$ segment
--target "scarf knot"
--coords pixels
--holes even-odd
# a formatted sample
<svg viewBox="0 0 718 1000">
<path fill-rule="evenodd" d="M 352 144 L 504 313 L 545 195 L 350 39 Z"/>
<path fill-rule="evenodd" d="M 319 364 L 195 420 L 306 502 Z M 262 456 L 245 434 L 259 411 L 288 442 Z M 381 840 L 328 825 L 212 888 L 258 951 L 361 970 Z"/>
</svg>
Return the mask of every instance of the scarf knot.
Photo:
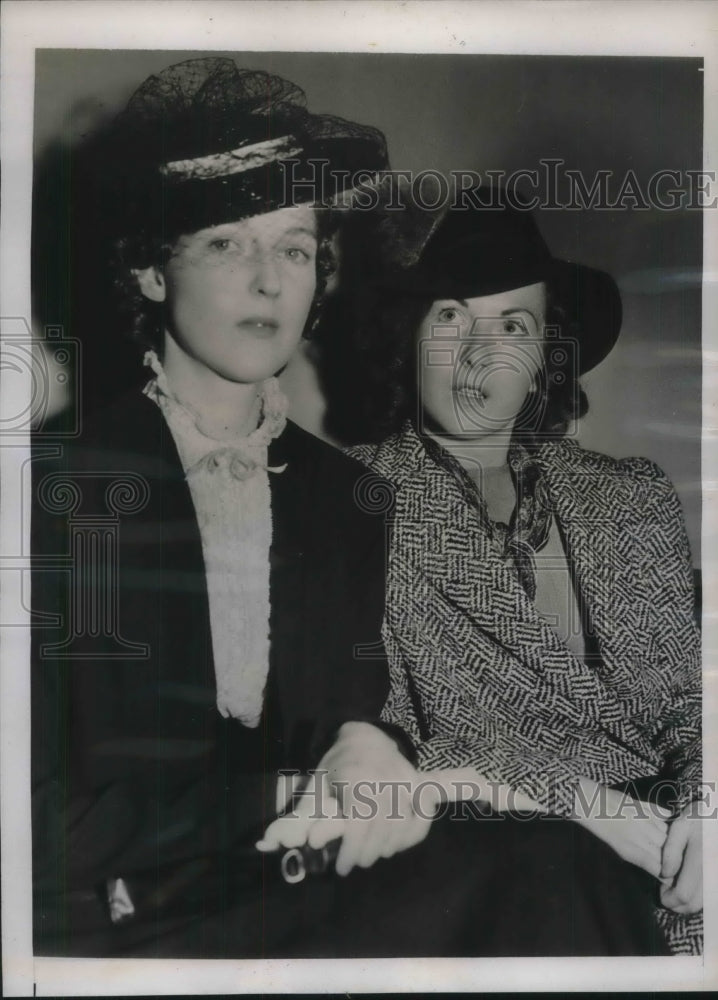
<svg viewBox="0 0 718 1000">
<path fill-rule="evenodd" d="M 552 520 L 552 510 L 541 467 L 524 446 L 514 442 L 510 447 L 507 459 L 516 494 L 516 505 L 508 524 L 492 520 L 489 516 L 486 502 L 468 472 L 449 452 L 431 438 L 423 437 L 423 444 L 432 461 L 451 475 L 459 487 L 464 498 L 477 515 L 482 528 L 500 552 L 504 561 L 514 570 L 527 596 L 534 601 L 536 594 L 536 567 L 535 554 L 545 547 L 548 541 Z"/>
</svg>

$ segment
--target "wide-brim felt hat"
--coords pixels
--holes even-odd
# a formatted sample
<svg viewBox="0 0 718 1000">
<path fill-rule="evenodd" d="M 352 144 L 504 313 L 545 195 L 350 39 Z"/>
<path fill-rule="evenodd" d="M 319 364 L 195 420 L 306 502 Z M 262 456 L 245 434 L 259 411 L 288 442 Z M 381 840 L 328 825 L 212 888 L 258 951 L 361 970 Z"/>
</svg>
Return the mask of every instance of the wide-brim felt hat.
<svg viewBox="0 0 718 1000">
<path fill-rule="evenodd" d="M 489 185 L 481 185 L 463 194 L 463 204 L 452 206 L 433 230 L 416 264 L 403 270 L 396 269 L 386 282 L 394 289 L 429 299 L 466 299 L 497 294 L 540 282 L 546 283 L 552 301 L 561 307 L 565 316 L 562 332 L 578 340 L 578 371 L 583 374 L 598 365 L 614 347 L 620 332 L 622 320 L 622 303 L 617 283 L 608 273 L 582 264 L 555 258 L 551 253 L 531 212 L 514 193 Z"/>
<path fill-rule="evenodd" d="M 161 232 L 169 236 L 305 203 L 333 205 L 357 182 L 389 168 L 385 138 L 379 130 L 330 115 L 316 115 L 307 110 L 305 93 L 293 83 L 266 72 L 239 69 L 231 58 L 207 57 L 181 62 L 146 80 L 132 96 L 125 110 L 106 128 L 86 160 L 87 180 L 101 204 L 97 206 L 118 233 Z"/>
</svg>

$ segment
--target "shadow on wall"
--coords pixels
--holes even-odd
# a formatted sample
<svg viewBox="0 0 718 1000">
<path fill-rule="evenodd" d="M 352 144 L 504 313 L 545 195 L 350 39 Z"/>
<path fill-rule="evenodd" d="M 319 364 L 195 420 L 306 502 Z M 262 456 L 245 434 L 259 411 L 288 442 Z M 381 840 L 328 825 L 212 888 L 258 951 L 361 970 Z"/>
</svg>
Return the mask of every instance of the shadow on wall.
<svg viewBox="0 0 718 1000">
<path fill-rule="evenodd" d="M 42 329 L 61 326 L 67 336 L 78 338 L 80 343 L 74 389 L 81 392 L 83 415 L 88 414 L 114 397 L 144 383 L 141 348 L 128 342 L 125 321 L 119 312 L 110 261 L 110 243 L 103 229 L 103 212 L 95 200 L 85 166 L 91 159 L 91 142 L 82 148 L 59 140 L 49 145 L 36 163 L 33 187 L 32 265 L 32 303 L 37 325 Z"/>
</svg>

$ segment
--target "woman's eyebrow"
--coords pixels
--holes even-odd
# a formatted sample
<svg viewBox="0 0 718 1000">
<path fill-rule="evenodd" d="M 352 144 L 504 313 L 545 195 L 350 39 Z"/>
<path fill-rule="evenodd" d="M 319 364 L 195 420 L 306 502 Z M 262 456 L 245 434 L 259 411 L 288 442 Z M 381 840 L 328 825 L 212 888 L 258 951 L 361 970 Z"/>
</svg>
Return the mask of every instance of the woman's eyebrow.
<svg viewBox="0 0 718 1000">
<path fill-rule="evenodd" d="M 536 322 L 536 317 L 530 309 L 523 307 L 511 307 L 502 311 L 500 314 L 501 317 L 512 315 L 518 313 L 525 313 L 531 317 Z"/>
<path fill-rule="evenodd" d="M 317 236 L 316 232 L 308 227 L 302 226 L 295 226 L 287 229 L 280 234 L 280 239 L 284 236 L 302 234 L 306 235 L 317 241 Z"/>
</svg>

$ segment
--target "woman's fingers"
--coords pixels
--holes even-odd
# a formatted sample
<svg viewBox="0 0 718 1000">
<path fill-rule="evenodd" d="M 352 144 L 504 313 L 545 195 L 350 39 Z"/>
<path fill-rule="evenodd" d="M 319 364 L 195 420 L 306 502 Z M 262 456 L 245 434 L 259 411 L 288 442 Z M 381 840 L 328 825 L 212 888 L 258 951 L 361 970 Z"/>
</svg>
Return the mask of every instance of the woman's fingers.
<svg viewBox="0 0 718 1000">
<path fill-rule="evenodd" d="M 368 868 L 380 858 L 388 858 L 419 843 L 429 833 L 433 805 L 440 797 L 437 789 L 426 795 L 420 813 L 415 812 L 412 788 L 401 788 L 398 795 L 394 787 L 388 787 L 377 795 L 371 817 L 362 818 L 361 813 L 346 821 L 344 838 L 337 859 L 336 870 L 339 875 L 346 875 L 354 866 Z"/>
<path fill-rule="evenodd" d="M 391 828 L 386 820 L 380 820 L 371 824 L 371 829 L 364 837 L 358 854 L 357 863 L 359 867 L 368 868 L 387 851 L 389 856 L 395 852 L 391 835 Z"/>
<path fill-rule="evenodd" d="M 662 888 L 661 899 L 664 905 L 678 912 L 687 914 L 698 912 L 702 907 L 702 825 L 698 819 L 692 818 L 684 813 L 671 824 L 663 853 L 662 874 L 671 882 Z"/>
<path fill-rule="evenodd" d="M 665 886 L 661 891 L 660 897 L 663 905 L 679 913 L 691 914 L 700 911 L 702 907 L 702 874 L 700 869 L 689 872 L 682 873 L 675 886 Z"/>
<path fill-rule="evenodd" d="M 280 847 L 288 848 L 302 846 L 306 841 L 311 821 L 306 818 L 288 815 L 279 818 L 272 822 L 265 832 L 263 838 L 256 843 L 257 849 L 263 852 L 277 851 Z"/>
<path fill-rule="evenodd" d="M 660 848 L 640 837 L 632 838 L 617 846 L 617 852 L 623 859 L 638 866 L 656 878 L 660 878 L 661 858 Z"/>
<path fill-rule="evenodd" d="M 333 797 L 323 776 L 313 774 L 306 786 L 296 797 L 291 811 L 277 818 L 269 825 L 263 837 L 255 845 L 259 851 L 267 852 L 285 848 L 298 847 L 308 843 L 312 846 L 322 846 L 330 840 L 342 834 L 335 832 L 328 836 L 330 830 L 336 831 L 336 826 L 332 826 L 340 812 L 337 800 Z M 312 843 L 312 839 L 323 842 Z"/>
<path fill-rule="evenodd" d="M 328 769 L 328 783 L 340 801 L 346 825 L 336 864 L 337 873 L 344 876 L 355 866 L 368 867 L 381 857 L 387 857 L 419 841 L 426 834 L 417 820 L 424 809 L 433 815 L 433 804 L 439 797 L 436 791 L 425 795 L 423 786 L 429 782 L 427 776 L 420 776 L 414 767 L 403 755 L 393 740 L 380 730 L 366 723 L 351 723 L 341 727 L 336 742 L 323 757 L 319 767 Z M 422 806 L 415 805 L 418 792 Z M 425 808 L 424 801 L 430 802 L 431 806 Z"/>
<path fill-rule="evenodd" d="M 681 879 L 676 886 L 666 888 L 661 894 L 661 902 L 671 910 L 675 910 L 679 913 L 697 913 L 703 909 L 703 888 L 700 873 L 691 878 Z"/>
<path fill-rule="evenodd" d="M 666 840 L 667 831 L 663 822 L 659 821 L 661 825 L 640 818 L 627 821 L 632 825 L 630 833 L 644 861 L 637 863 L 656 878 L 660 878 L 664 845 Z"/>
<path fill-rule="evenodd" d="M 664 906 L 678 913 L 690 914 L 698 912 L 702 909 L 702 887 L 699 880 L 687 883 L 683 886 L 663 886 L 660 895 L 661 901 Z"/>
<path fill-rule="evenodd" d="M 358 864 L 364 848 L 363 840 L 365 835 L 363 829 L 357 825 L 361 821 L 355 820 L 347 820 L 341 846 L 337 858 L 335 868 L 338 875 L 345 876 Z"/>
<path fill-rule="evenodd" d="M 625 860 L 637 865 L 655 877 L 659 877 L 661 864 L 661 846 L 653 841 L 646 835 L 646 830 L 640 828 L 636 829 L 635 824 L 642 821 L 628 820 L 623 822 L 629 825 L 622 830 L 615 847 L 620 856 Z"/>
<path fill-rule="evenodd" d="M 679 816 L 670 826 L 663 850 L 662 867 L 661 873 L 663 877 L 674 878 L 680 870 L 689 834 L 688 820 Z"/>
<path fill-rule="evenodd" d="M 314 821 L 309 829 L 306 842 L 312 849 L 320 849 L 330 842 L 343 836 L 346 830 L 346 822 L 339 814 L 333 818 L 327 817 Z"/>
<path fill-rule="evenodd" d="M 656 846 L 661 852 L 667 838 L 667 826 L 664 822 L 660 826 L 654 823 L 647 823 L 645 830 L 645 835 L 652 845 Z"/>
<path fill-rule="evenodd" d="M 354 866 L 366 867 L 373 863 L 380 855 L 383 832 L 380 828 L 380 816 L 376 800 L 365 803 L 363 795 L 357 795 L 361 790 L 357 783 L 357 777 L 351 770 L 343 772 L 345 784 L 342 789 L 342 809 L 345 820 L 345 828 L 341 847 L 337 857 L 336 868 L 337 873 L 342 876 L 347 875 Z"/>
<path fill-rule="evenodd" d="M 661 862 L 661 851 L 657 848 L 643 847 L 638 849 L 637 854 L 637 859 L 633 862 L 637 864 L 655 878 L 660 878 Z"/>
<path fill-rule="evenodd" d="M 664 846 L 667 839 L 667 826 L 661 814 L 650 808 L 646 809 L 647 804 L 621 796 L 612 789 L 602 789 L 604 809 L 603 814 L 595 808 L 579 814 L 578 821 L 606 843 L 624 860 L 641 868 L 656 878 L 660 878 Z M 598 801 L 595 795 L 589 801 Z"/>
<path fill-rule="evenodd" d="M 391 803 L 384 792 L 376 797 L 371 815 L 364 817 L 360 811 L 347 823 L 350 834 L 341 865 L 336 868 L 340 874 L 347 872 L 354 865 L 365 868 L 371 867 L 380 857 L 391 857 L 399 848 L 402 836 L 406 836 L 408 825 L 411 821 L 411 816 L 404 803 Z"/>
</svg>

